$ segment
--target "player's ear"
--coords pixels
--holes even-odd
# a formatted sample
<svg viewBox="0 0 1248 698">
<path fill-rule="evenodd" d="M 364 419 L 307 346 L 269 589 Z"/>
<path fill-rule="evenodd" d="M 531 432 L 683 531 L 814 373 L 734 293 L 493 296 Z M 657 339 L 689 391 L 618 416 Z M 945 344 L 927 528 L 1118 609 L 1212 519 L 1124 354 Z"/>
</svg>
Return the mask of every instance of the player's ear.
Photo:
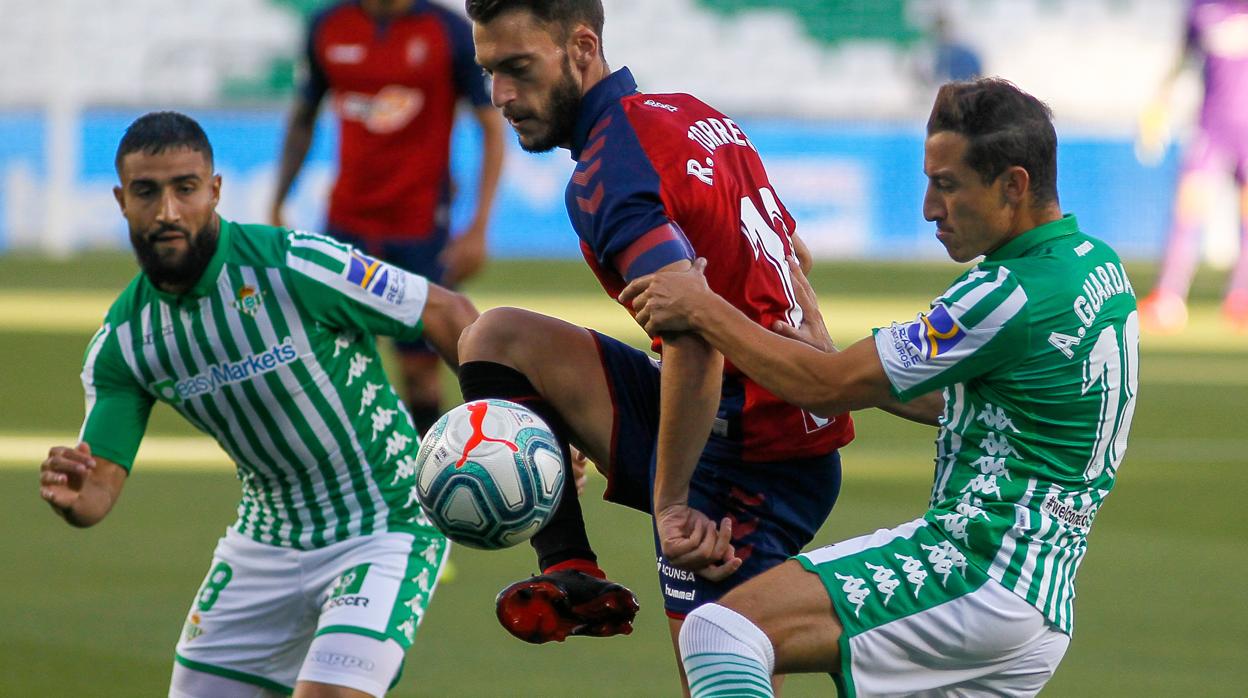
<svg viewBox="0 0 1248 698">
<path fill-rule="evenodd" d="M 570 32 L 568 49 L 570 57 L 578 69 L 587 69 L 600 55 L 600 39 L 594 31 L 585 24 L 576 24 Z"/>
<path fill-rule="evenodd" d="M 212 198 L 212 202 L 214 207 L 218 204 L 220 197 L 222 182 L 222 178 L 220 174 L 214 174 L 211 180 Z"/>
<path fill-rule="evenodd" d="M 113 187 L 113 193 L 121 211 L 124 216 L 125 210 L 124 191 L 122 186 L 118 185 Z"/>
<path fill-rule="evenodd" d="M 1006 202 L 1012 205 L 1021 205 L 1029 194 L 1030 180 L 1029 174 L 1025 168 L 1016 165 L 1008 168 L 1001 175 L 1003 186 L 1002 195 Z"/>
</svg>

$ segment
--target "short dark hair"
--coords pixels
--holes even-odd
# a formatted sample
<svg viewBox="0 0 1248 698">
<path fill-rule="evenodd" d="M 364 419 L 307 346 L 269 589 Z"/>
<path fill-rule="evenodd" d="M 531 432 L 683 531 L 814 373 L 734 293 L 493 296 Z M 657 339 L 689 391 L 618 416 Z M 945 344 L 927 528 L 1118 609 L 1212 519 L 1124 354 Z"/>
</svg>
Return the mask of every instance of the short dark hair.
<svg viewBox="0 0 1248 698">
<path fill-rule="evenodd" d="M 545 24 L 555 23 L 561 26 L 567 35 L 574 22 L 584 22 L 596 33 L 601 41 L 604 24 L 604 12 L 601 0 L 466 0 L 465 6 L 468 17 L 478 24 L 488 23 L 501 14 L 515 10 L 527 10 Z"/>
<path fill-rule="evenodd" d="M 149 112 L 131 123 L 119 143 L 115 158 L 115 168 L 120 176 L 122 162 L 125 156 L 131 153 L 140 151 L 154 155 L 173 148 L 187 148 L 204 154 L 210 166 L 213 162 L 213 152 L 212 147 L 204 131 L 195 120 L 181 113 L 170 111 Z"/>
<path fill-rule="evenodd" d="M 1056 155 L 1057 141 L 1050 108 L 1040 100 L 1025 92 L 1009 81 L 998 78 L 983 78 L 975 81 L 947 83 L 939 89 L 927 126 L 928 136 L 945 131 L 957 133 L 967 138 L 969 143 L 965 158 L 968 165 L 980 174 L 985 184 L 989 184 L 1011 166 L 1020 166 L 1028 172 L 1034 204 L 1057 203 L 1056 177 L 1057 173 Z"/>
</svg>

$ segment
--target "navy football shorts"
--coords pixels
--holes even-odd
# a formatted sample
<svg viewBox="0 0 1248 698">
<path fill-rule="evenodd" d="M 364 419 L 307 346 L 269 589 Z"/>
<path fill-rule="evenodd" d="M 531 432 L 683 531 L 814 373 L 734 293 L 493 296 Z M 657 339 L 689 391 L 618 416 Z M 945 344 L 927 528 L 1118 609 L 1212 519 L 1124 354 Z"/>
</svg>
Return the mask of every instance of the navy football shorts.
<svg viewBox="0 0 1248 698">
<path fill-rule="evenodd" d="M 341 229 L 330 228 L 327 234 L 341 242 L 351 245 L 367 255 L 422 276 L 434 283 L 441 284 L 446 271 L 439 258 L 449 241 L 449 232 L 445 226 L 436 226 L 429 236 L 424 238 L 411 237 L 374 241 Z M 431 354 L 436 353 L 425 340 L 395 342 L 396 349 L 404 353 Z"/>
<path fill-rule="evenodd" d="M 810 542 L 834 506 L 841 484 L 840 456 L 836 451 L 821 457 L 770 462 L 748 462 L 720 455 L 733 450 L 723 437 L 712 435 L 692 478 L 689 504 L 717 522 L 728 516 L 733 520 L 733 544 L 744 565 L 733 575 L 717 583 L 669 565 L 662 555 L 656 531 L 654 540 L 659 580 L 667 615 L 679 619 L 704 603 L 716 601 L 731 589 L 794 556 Z M 660 372 L 658 363 L 645 353 L 593 330 L 614 406 L 611 465 L 605 499 L 651 514 L 658 430 Z"/>
</svg>

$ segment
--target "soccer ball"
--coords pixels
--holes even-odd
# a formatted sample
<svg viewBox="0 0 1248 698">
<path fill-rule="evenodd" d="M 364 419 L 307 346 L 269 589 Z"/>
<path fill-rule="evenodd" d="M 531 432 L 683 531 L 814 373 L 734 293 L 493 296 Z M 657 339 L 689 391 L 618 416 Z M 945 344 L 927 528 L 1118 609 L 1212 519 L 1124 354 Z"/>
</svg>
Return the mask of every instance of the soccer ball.
<svg viewBox="0 0 1248 698">
<path fill-rule="evenodd" d="M 416 495 L 427 516 L 448 538 L 471 547 L 492 550 L 512 546 L 533 536 L 551 517 L 564 487 L 564 465 L 559 443 L 547 424 L 532 411 L 515 403 L 496 398 L 465 403 L 442 416 L 427 432 L 416 459 Z"/>
</svg>

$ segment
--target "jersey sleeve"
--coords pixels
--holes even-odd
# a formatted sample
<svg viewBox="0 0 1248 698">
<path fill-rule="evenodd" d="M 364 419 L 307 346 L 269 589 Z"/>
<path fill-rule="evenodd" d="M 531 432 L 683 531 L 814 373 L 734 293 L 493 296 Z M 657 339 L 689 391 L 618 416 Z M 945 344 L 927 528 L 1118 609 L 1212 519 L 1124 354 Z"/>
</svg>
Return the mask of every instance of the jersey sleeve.
<svg viewBox="0 0 1248 698">
<path fill-rule="evenodd" d="M 452 77 L 456 95 L 467 99 L 475 107 L 491 106 L 490 90 L 484 72 L 476 62 L 474 45 L 470 24 L 461 17 L 449 12 L 443 12 L 443 19 L 451 48 L 452 58 Z"/>
<path fill-rule="evenodd" d="M 986 270 L 974 268 L 933 302 L 930 311 L 907 323 L 893 323 L 890 327 L 874 329 L 876 349 L 897 398 L 903 401 L 1010 366 L 1022 356 L 1029 340 L 1029 327 L 1026 292 L 1007 268 L 1002 266 Z"/>
<path fill-rule="evenodd" d="M 306 33 L 304 50 L 302 58 L 302 78 L 299 88 L 299 95 L 309 104 L 319 104 L 329 89 L 329 83 L 327 75 L 317 53 L 316 44 L 317 35 L 326 15 L 322 14 L 312 20 Z"/>
<path fill-rule="evenodd" d="M 288 233 L 286 264 L 297 301 L 308 311 L 312 319 L 338 329 L 353 329 L 403 340 L 419 339 L 423 330 L 421 319 L 428 295 L 428 281 L 423 277 L 364 255 L 360 251 L 321 235 L 293 231 Z"/>
<path fill-rule="evenodd" d="M 694 251 L 683 231 L 668 215 L 661 196 L 661 179 L 624 114 L 619 112 L 604 118 L 603 124 L 591 132 L 572 181 L 569 203 L 576 217 L 580 215 L 582 236 L 599 263 L 629 281 L 678 261 L 694 259 Z"/>
<path fill-rule="evenodd" d="M 78 439 L 87 443 L 94 454 L 112 461 L 129 472 L 144 434 L 155 398 L 140 385 L 124 361 L 118 339 L 110 323 L 105 322 L 89 343 L 84 359 L 81 377 L 85 395 L 85 416 Z"/>
</svg>

